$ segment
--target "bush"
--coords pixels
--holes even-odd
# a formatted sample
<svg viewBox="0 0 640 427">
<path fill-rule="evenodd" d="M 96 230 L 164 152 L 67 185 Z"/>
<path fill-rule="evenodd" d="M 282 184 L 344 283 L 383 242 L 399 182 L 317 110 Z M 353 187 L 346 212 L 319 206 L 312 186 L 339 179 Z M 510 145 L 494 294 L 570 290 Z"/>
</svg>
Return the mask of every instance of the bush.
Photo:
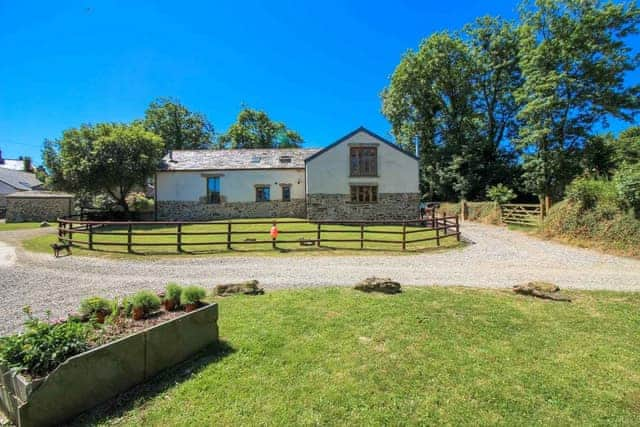
<svg viewBox="0 0 640 427">
<path fill-rule="evenodd" d="M 640 218 L 640 163 L 633 165 L 624 165 L 616 174 L 615 179 L 615 183 L 617 191 L 622 203 L 625 207 L 633 209 L 636 217 Z"/>
<path fill-rule="evenodd" d="M 197 286 L 188 286 L 183 289 L 180 298 L 180 303 L 183 305 L 197 304 L 201 302 L 201 301 L 206 295 L 205 289 Z"/>
<path fill-rule="evenodd" d="M 129 313 L 133 309 L 137 309 L 142 308 L 145 314 L 147 314 L 157 310 L 161 305 L 161 301 L 159 297 L 151 291 L 140 291 L 132 296 L 130 300 L 130 306 Z"/>
<path fill-rule="evenodd" d="M 146 197 L 144 193 L 139 192 L 135 193 L 130 193 L 125 199 L 128 206 L 131 211 L 136 212 L 149 212 L 153 211 L 154 207 L 154 201 Z"/>
<path fill-rule="evenodd" d="M 516 195 L 513 190 L 502 184 L 498 184 L 489 188 L 486 194 L 488 199 L 498 204 L 504 204 L 509 203 L 515 199 Z"/>
<path fill-rule="evenodd" d="M 566 192 L 568 200 L 578 205 L 583 210 L 593 209 L 597 205 L 603 205 L 607 204 L 615 206 L 618 205 L 619 197 L 613 182 L 607 180 L 584 177 L 578 177 L 568 187 Z"/>
<path fill-rule="evenodd" d="M 181 294 L 183 289 L 182 288 L 182 287 L 174 283 L 168 283 L 165 289 L 165 299 L 173 301 L 176 305 L 180 303 Z"/>
<path fill-rule="evenodd" d="M 93 316 L 99 313 L 104 315 L 108 315 L 112 313 L 112 303 L 108 300 L 101 297 L 95 296 L 82 300 L 80 307 L 80 312 L 84 315 L 89 316 Z"/>
<path fill-rule="evenodd" d="M 39 320 L 31 315 L 30 311 L 26 308 L 25 313 L 30 317 L 25 323 L 25 333 L 0 338 L 0 363 L 9 367 L 25 372 L 34 377 L 45 376 L 70 357 L 83 352 L 89 348 L 88 337 L 90 330 L 87 325 L 77 322 L 70 321 L 54 324 Z"/>
</svg>

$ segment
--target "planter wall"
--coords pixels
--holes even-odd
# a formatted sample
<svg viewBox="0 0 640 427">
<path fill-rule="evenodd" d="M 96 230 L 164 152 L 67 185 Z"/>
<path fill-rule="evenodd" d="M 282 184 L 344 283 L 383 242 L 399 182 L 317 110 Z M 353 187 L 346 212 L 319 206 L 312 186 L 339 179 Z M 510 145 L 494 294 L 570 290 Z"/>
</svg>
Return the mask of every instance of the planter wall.
<svg viewBox="0 0 640 427">
<path fill-rule="evenodd" d="M 0 367 L 0 401 L 2 408 L 12 421 L 20 427 L 56 425 L 149 379 L 162 370 L 184 361 L 199 351 L 218 340 L 218 304 L 211 304 L 197 310 L 140 332 L 72 357 L 60 365 L 44 379 L 33 383 L 16 372 Z"/>
</svg>

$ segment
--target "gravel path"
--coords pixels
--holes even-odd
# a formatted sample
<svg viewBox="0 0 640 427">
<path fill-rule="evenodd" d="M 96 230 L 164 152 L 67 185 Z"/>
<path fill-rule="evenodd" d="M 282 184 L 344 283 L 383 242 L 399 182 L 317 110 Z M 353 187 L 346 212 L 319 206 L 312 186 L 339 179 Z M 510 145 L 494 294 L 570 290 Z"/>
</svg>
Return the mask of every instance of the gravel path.
<svg viewBox="0 0 640 427">
<path fill-rule="evenodd" d="M 21 238 L 53 230 L 28 230 L 0 233 L 0 293 L 3 297 L 0 306 L 0 334 L 16 330 L 22 322 L 21 306 L 30 305 L 37 314 L 51 308 L 54 316 L 61 316 L 74 309 L 82 298 L 96 294 L 110 297 L 127 294 L 142 288 L 161 288 L 169 281 L 192 284 L 200 284 L 209 288 L 216 284 L 257 278 L 267 289 L 338 285 L 351 285 L 368 276 L 388 276 L 405 284 L 425 286 L 432 285 L 459 285 L 479 287 L 508 287 L 525 281 L 542 280 L 554 282 L 562 288 L 640 291 L 640 260 L 618 257 L 541 240 L 502 228 L 475 224 L 465 224 L 462 229 L 464 237 L 473 243 L 462 249 L 407 255 L 304 256 L 281 255 L 270 257 L 235 256 L 163 258 L 149 261 L 119 260 L 74 256 L 55 259 L 50 255 L 27 252 L 16 246 Z"/>
</svg>

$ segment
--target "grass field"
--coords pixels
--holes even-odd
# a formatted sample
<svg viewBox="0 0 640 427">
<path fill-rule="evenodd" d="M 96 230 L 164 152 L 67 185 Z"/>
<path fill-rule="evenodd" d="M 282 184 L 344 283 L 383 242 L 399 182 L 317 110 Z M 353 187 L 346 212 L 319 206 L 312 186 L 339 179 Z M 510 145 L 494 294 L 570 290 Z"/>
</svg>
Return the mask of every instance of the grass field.
<svg viewBox="0 0 640 427">
<path fill-rule="evenodd" d="M 33 222 L 11 223 L 5 223 L 3 220 L 0 224 L 0 232 L 5 231 L 9 231 L 25 229 L 29 229 L 38 228 L 41 224 L 38 222 Z"/>
<path fill-rule="evenodd" d="M 556 303 L 518 296 L 508 291 L 476 290 L 457 288 L 410 288 L 398 296 L 363 294 L 350 289 L 330 289 L 268 292 L 265 296 L 220 298 L 220 332 L 224 343 L 219 350 L 166 374 L 77 420 L 81 423 L 140 425 L 425 425 L 637 425 L 640 418 L 640 341 L 637 336 L 640 325 L 640 294 L 571 292 L 573 303 Z"/>
<path fill-rule="evenodd" d="M 182 227 L 182 233 L 223 233 L 211 235 L 202 234 L 184 235 L 182 239 L 182 250 L 188 254 L 209 254 L 258 252 L 276 254 L 282 252 L 327 253 L 360 249 L 360 242 L 333 242 L 323 243 L 321 248 L 314 246 L 301 246 L 297 239 L 316 239 L 316 225 L 301 221 L 297 223 L 284 223 L 278 225 L 279 233 L 277 251 L 273 250 L 269 232 L 272 224 L 247 224 L 239 220 L 232 225 L 232 231 L 243 233 L 233 235 L 232 251 L 226 248 L 226 235 L 227 227 L 226 223 L 189 225 Z M 136 226 L 133 231 L 133 251 L 139 255 L 177 254 L 175 226 Z M 402 240 L 402 226 L 372 226 L 366 228 L 365 239 L 373 239 L 382 241 L 365 243 L 365 249 L 369 251 L 378 251 L 401 252 L 401 243 L 387 243 L 387 241 Z M 127 239 L 125 226 L 95 229 L 94 240 L 94 249 L 98 252 L 114 254 L 127 254 L 127 247 L 107 245 L 99 243 L 119 243 L 126 245 Z M 322 225 L 322 239 L 348 240 L 360 239 L 360 226 Z M 35 251 L 49 252 L 51 243 L 57 240 L 55 234 L 37 237 L 23 242 L 24 248 Z M 436 232 L 416 227 L 407 227 L 407 231 L 420 230 L 420 232 L 407 234 L 407 239 L 420 239 L 434 237 Z M 408 253 L 437 247 L 436 240 L 407 244 Z M 441 247 L 457 246 L 459 243 L 454 236 L 441 240 Z M 87 234 L 74 233 L 73 239 L 86 242 L 88 238 Z M 246 240 L 267 241 L 266 243 L 244 244 Z M 158 246 L 135 245 L 136 243 L 153 243 Z M 377 234 L 381 231 L 390 231 L 398 234 Z M 284 240 L 293 240 L 295 243 L 280 243 Z M 292 231 L 302 231 L 302 233 L 287 234 Z M 195 243 L 211 243 L 219 244 L 204 245 Z M 171 233 L 166 235 L 160 235 L 156 233 Z M 89 251 L 80 251 L 81 254 Z"/>
</svg>

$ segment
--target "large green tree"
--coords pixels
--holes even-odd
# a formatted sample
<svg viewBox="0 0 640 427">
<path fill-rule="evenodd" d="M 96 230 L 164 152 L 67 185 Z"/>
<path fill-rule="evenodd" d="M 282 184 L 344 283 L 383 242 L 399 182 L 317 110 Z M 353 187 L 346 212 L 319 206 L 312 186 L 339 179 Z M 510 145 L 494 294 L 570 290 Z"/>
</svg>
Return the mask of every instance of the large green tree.
<svg viewBox="0 0 640 427">
<path fill-rule="evenodd" d="M 146 110 L 143 122 L 145 128 L 161 137 L 164 143 L 164 149 L 165 153 L 171 150 L 206 149 L 212 148 L 214 144 L 214 127 L 203 114 L 190 111 L 178 101 L 170 98 L 158 98 L 152 102 Z"/>
<path fill-rule="evenodd" d="M 639 87 L 625 85 L 625 73 L 637 67 L 637 59 L 625 42 L 625 38 L 637 32 L 639 11 L 634 3 L 623 4 L 593 0 L 536 0 L 534 4 L 528 3 L 522 6 L 520 34 L 520 66 L 525 83 L 516 91 L 516 100 L 523 105 L 518 116 L 521 122 L 517 144 L 524 154 L 524 181 L 530 192 L 542 196 L 561 197 L 565 187 L 581 169 L 579 163 L 583 147 L 592 135 L 595 124 L 606 124 L 608 116 L 630 121 L 638 105 Z"/>
<path fill-rule="evenodd" d="M 219 136 L 218 143 L 220 148 L 231 148 L 235 149 L 254 148 L 295 148 L 300 147 L 303 142 L 302 137 L 297 132 L 287 128 L 284 123 L 271 120 L 265 112 L 248 108 L 245 108 L 238 114 L 236 122 L 232 124 L 226 133 Z"/>
<path fill-rule="evenodd" d="M 512 24 L 497 18 L 485 17 L 468 26 L 461 34 L 437 33 L 424 40 L 417 51 L 408 51 L 394 71 L 389 86 L 382 92 L 383 112 L 392 124 L 392 130 L 398 142 L 411 151 L 419 140 L 423 190 L 432 198 L 468 198 L 483 197 L 488 187 L 501 182 L 511 183 L 513 176 L 514 156 L 509 148 L 508 137 L 515 132 L 517 106 L 512 91 L 521 83 L 517 60 L 517 32 Z"/>
<path fill-rule="evenodd" d="M 162 156 L 163 150 L 163 143 L 160 137 L 146 130 L 138 123 L 132 125 L 108 123 L 94 125 L 86 125 L 64 131 L 61 139 L 46 142 L 43 154 L 44 163 L 49 175 L 52 188 L 83 194 L 109 194 L 124 211 L 128 212 L 126 197 L 135 187 L 144 185 L 146 179 L 154 173 Z"/>
</svg>

